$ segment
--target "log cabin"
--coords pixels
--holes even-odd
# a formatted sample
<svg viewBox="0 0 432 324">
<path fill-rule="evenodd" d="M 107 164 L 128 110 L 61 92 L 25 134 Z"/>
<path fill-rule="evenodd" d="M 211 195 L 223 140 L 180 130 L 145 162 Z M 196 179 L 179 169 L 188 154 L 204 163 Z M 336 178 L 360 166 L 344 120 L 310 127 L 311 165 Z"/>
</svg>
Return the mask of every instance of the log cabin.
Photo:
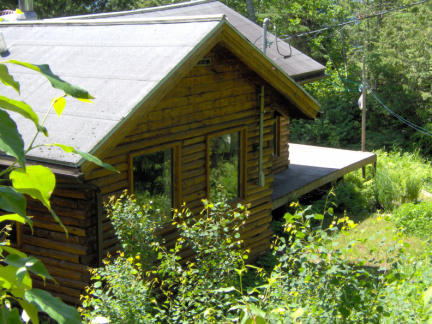
<svg viewBox="0 0 432 324">
<path fill-rule="evenodd" d="M 2 53 L 3 59 L 14 59 L 38 64 L 47 63 L 55 74 L 67 81 L 85 88 L 96 98 L 92 104 L 70 99 L 62 116 L 49 112 L 45 121 L 50 137 L 39 136 L 34 144 L 63 143 L 92 154 L 115 167 L 120 173 L 114 173 L 83 160 L 80 155 L 68 154 L 54 147 L 40 147 L 28 153 L 28 163 L 49 166 L 56 175 L 57 185 L 51 199 L 54 210 L 68 230 L 69 236 L 41 204 L 28 199 L 27 214 L 33 216 L 34 233 L 26 226 L 17 228 L 15 242 L 19 249 L 40 259 L 59 284 L 34 280 L 34 286 L 49 290 L 70 304 L 79 304 L 79 297 L 91 279 L 87 267 L 97 267 L 106 253 L 118 251 L 118 242 L 103 207 L 103 202 L 125 190 L 152 199 L 155 194 L 168 210 L 184 203 L 194 213 L 201 211 L 202 199 L 211 198 L 217 190 L 217 184 L 223 184 L 229 200 L 249 205 L 250 216 L 241 233 L 245 249 L 251 250 L 251 260 L 270 247 L 272 210 L 272 185 L 275 174 L 289 167 L 289 123 L 291 118 L 315 118 L 320 105 L 298 84 L 322 78 L 324 67 L 293 48 L 290 58 L 272 58 L 262 53 L 251 41 L 263 29 L 255 25 L 244 33 L 231 24 L 231 20 L 241 27 L 249 20 L 237 16 L 217 1 L 202 1 L 197 4 L 182 4 L 139 12 L 159 13 L 158 17 L 101 16 L 37 21 L 5 22 L 0 27 L 7 50 Z M 21 84 L 21 92 L 19 96 L 3 85 L 0 90 L 2 95 L 25 101 L 42 117 L 46 114 L 51 99 L 59 95 L 46 79 L 19 67 L 9 67 L 10 71 Z M 185 16 L 164 13 L 168 11 L 208 4 L 217 5 L 213 11 Z M 35 128 L 24 119 L 12 113 L 25 143 L 30 144 Z M 176 230 L 169 222 L 160 229 L 167 243 L 177 238 Z M 228 167 L 231 171 L 230 184 L 217 174 L 226 172 Z M 12 161 L 3 154 L 0 158 L 0 165 L 8 166 Z M 279 49 L 286 50 L 290 47 L 281 42 Z"/>
</svg>

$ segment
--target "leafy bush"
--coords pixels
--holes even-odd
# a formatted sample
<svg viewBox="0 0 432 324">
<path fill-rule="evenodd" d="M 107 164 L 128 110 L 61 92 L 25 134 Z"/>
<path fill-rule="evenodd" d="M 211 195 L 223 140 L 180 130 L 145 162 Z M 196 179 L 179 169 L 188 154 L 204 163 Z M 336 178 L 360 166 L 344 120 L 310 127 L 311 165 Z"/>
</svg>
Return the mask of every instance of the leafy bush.
<svg viewBox="0 0 432 324">
<path fill-rule="evenodd" d="M 113 261 L 105 260 L 105 268 L 93 270 L 95 282 L 89 289 L 81 311 L 88 322 L 102 316 L 112 322 L 133 323 L 222 323 L 234 322 L 249 323 L 320 323 L 397 323 L 422 322 L 428 318 L 428 302 L 422 303 L 423 292 L 432 285 L 431 251 L 429 244 L 424 244 L 424 255 L 415 259 L 403 253 L 407 244 L 402 233 L 395 233 L 394 238 L 383 237 L 376 247 L 385 253 L 374 253 L 375 248 L 356 260 L 347 258 L 354 245 L 364 244 L 367 239 L 352 240 L 345 246 L 338 246 L 338 238 L 356 226 L 347 216 L 336 218 L 331 207 L 326 210 L 326 217 L 331 219 L 330 226 L 324 227 L 324 214 L 312 213 L 310 207 L 285 216 L 285 224 L 279 224 L 280 231 L 283 235 L 275 241 L 273 254 L 261 259 L 259 264 L 267 269 L 244 264 L 245 253 L 241 251 L 238 231 L 247 216 L 247 210 L 241 206 L 233 210 L 224 202 L 215 204 L 204 201 L 204 208 L 200 216 L 195 218 L 187 209 L 176 215 L 176 224 L 180 237 L 174 246 L 169 249 L 158 244 L 153 245 L 158 259 L 151 270 L 145 271 L 140 254 L 129 255 L 125 252 Z M 184 259 L 185 249 L 189 249 L 197 257 Z M 141 211 L 141 215 L 148 215 L 145 205 Z M 131 199 L 122 205 L 134 204 Z M 127 226 L 125 221 L 120 227 Z"/>
<path fill-rule="evenodd" d="M 127 257 L 135 258 L 137 255 L 141 255 L 143 269 L 147 270 L 152 266 L 153 262 L 156 258 L 156 251 L 159 245 L 159 239 L 154 235 L 159 226 L 164 224 L 164 219 L 160 217 L 158 210 L 153 208 L 151 202 L 143 206 L 139 206 L 134 198 L 127 196 L 127 191 L 117 199 L 111 197 L 109 202 L 105 206 L 116 233 L 122 244 L 123 250 Z"/>
<path fill-rule="evenodd" d="M 366 179 L 362 179 L 361 170 L 355 171 L 345 175 L 343 181 L 338 182 L 334 187 L 324 192 L 320 199 L 312 202 L 307 201 L 307 205 L 312 203 L 312 211 L 316 213 L 324 213 L 327 206 L 332 206 L 335 212 L 343 214 L 345 212 L 350 215 L 355 215 L 359 216 L 374 210 L 375 202 L 372 186 L 373 181 L 372 172 L 372 168 L 370 165 L 367 169 Z M 304 204 L 303 200 L 300 200 L 302 204 Z"/>
<path fill-rule="evenodd" d="M 116 323 L 166 323 L 220 321 L 229 311 L 221 305 L 219 297 L 214 291 L 226 287 L 240 284 L 236 269 L 245 267 L 243 263 L 248 256 L 239 248 L 241 244 L 239 230 L 248 214 L 247 208 L 239 205 L 234 209 L 224 202 L 212 203 L 203 200 L 204 208 L 199 216 L 194 217 L 187 208 L 176 214 L 174 223 L 177 227 L 180 236 L 172 249 L 160 244 L 155 236 L 155 230 L 158 225 L 158 219 L 153 217 L 150 204 L 138 206 L 132 198 L 123 196 L 120 200 L 111 199 L 108 209 L 116 231 L 124 244 L 124 252 L 113 260 L 106 260 L 104 268 L 92 270 L 94 283 L 87 291 L 81 312 L 87 321 L 104 318 Z M 183 260 L 181 255 L 192 255 L 196 257 Z"/>
<path fill-rule="evenodd" d="M 421 322 L 428 317 L 421 301 L 423 291 L 432 284 L 431 274 L 430 246 L 426 245 L 424 255 L 418 260 L 410 259 L 404 263 L 403 249 L 406 245 L 401 234 L 396 236 L 396 241 L 387 248 L 383 257 L 375 259 L 371 253 L 366 253 L 365 258 L 351 262 L 346 257 L 354 245 L 363 243 L 359 241 L 352 241 L 346 246 L 339 247 L 337 241 L 338 233 L 344 234 L 356 225 L 346 217 L 338 219 L 334 217 L 331 209 L 327 210 L 333 221 L 326 230 L 323 225 L 324 214 L 312 214 L 308 208 L 285 216 L 286 221 L 285 229 L 292 237 L 293 244 L 287 245 L 283 237 L 275 246 L 275 254 L 279 259 L 279 263 L 266 278 L 267 284 L 249 288 L 245 291 L 233 288 L 220 290 L 222 303 L 229 306 L 237 321 L 246 321 L 258 323 L 276 322 L 281 323 L 391 323 Z M 383 237 L 379 246 L 383 246 L 387 238 Z M 366 260 L 373 265 L 366 266 Z"/>
<path fill-rule="evenodd" d="M 423 203 L 415 204 L 411 203 L 402 205 L 393 213 L 393 219 L 397 227 L 401 227 L 406 234 L 415 235 L 421 237 L 425 239 L 430 239 L 432 235 L 432 203 L 428 202 L 421 202 Z"/>
</svg>

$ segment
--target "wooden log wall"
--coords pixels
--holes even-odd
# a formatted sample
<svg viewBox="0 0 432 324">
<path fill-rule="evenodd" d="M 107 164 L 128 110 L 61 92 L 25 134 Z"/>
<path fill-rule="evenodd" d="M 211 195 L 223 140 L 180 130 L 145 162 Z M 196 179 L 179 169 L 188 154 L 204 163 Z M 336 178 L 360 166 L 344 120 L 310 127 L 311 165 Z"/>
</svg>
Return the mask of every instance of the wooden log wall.
<svg viewBox="0 0 432 324">
<path fill-rule="evenodd" d="M 96 201 L 94 189 L 84 187 L 77 181 L 67 181 L 57 177 L 57 186 L 51 198 L 51 206 L 66 228 L 69 234 L 55 221 L 50 213 L 40 202 L 28 197 L 27 204 L 27 214 L 33 218 L 33 234 L 30 226 L 20 226 L 17 239 L 17 247 L 23 252 L 33 255 L 42 261 L 49 272 L 58 283 L 48 279 L 45 284 L 40 277 L 33 276 L 33 286 L 50 291 L 53 295 L 61 297 L 64 301 L 73 304 L 80 304 L 80 296 L 90 281 L 90 275 L 88 271 L 88 265 L 97 267 L 97 232 Z"/>
<path fill-rule="evenodd" d="M 258 173 L 258 152 L 255 145 L 259 143 L 260 86 L 265 83 L 253 72 L 223 47 L 216 47 L 204 57 L 212 59 L 209 66 L 196 66 L 143 120 L 138 121 L 127 137 L 106 156 L 101 159 L 115 166 L 122 173 L 114 175 L 102 169 L 95 169 L 85 178 L 100 187 L 105 201 L 113 194 L 118 194 L 128 187 L 128 154 L 171 143 L 180 143 L 181 164 L 179 169 L 181 185 L 181 201 L 197 215 L 202 207 L 201 199 L 206 198 L 206 136 L 212 133 L 239 127 L 246 127 L 247 173 L 247 187 L 246 198 L 242 203 L 251 205 L 249 219 L 241 234 L 245 243 L 243 248 L 250 249 L 252 258 L 269 247 L 272 233 L 269 227 L 271 219 L 271 194 L 274 168 L 279 170 L 286 168 L 288 161 L 287 150 L 289 118 L 282 118 L 281 123 L 282 134 L 281 143 L 283 154 L 275 160 L 273 156 L 273 137 L 272 126 L 275 121 L 274 102 L 269 95 L 265 99 L 264 142 L 264 157 L 263 166 L 266 179 L 264 188 L 257 185 Z M 108 221 L 105 217 L 104 222 L 104 253 L 112 252 L 117 249 L 117 241 Z M 174 228 L 168 225 L 163 231 L 166 241 L 174 241 L 177 236 Z"/>
<path fill-rule="evenodd" d="M 87 266 L 94 267 L 98 266 L 98 227 L 97 192 L 92 186 L 96 186 L 100 189 L 103 201 L 107 201 L 110 196 L 119 195 L 130 186 L 129 170 L 129 154 L 169 144 L 180 146 L 178 173 L 180 196 L 178 203 L 185 203 L 193 213 L 198 214 L 202 207 L 202 199 L 206 198 L 207 174 L 206 166 L 207 136 L 222 131 L 241 128 L 245 130 L 246 169 L 245 196 L 241 203 L 250 205 L 250 217 L 241 232 L 244 248 L 250 250 L 250 261 L 269 247 L 272 234 L 270 228 L 272 205 L 271 199 L 273 174 L 286 168 L 289 162 L 288 155 L 289 117 L 280 117 L 280 154 L 275 156 L 273 146 L 275 111 L 283 102 L 274 90 L 225 48 L 218 45 L 204 57 L 212 59 L 209 66 L 196 66 L 143 120 L 131 121 L 131 131 L 103 160 L 117 168 L 121 173 L 115 174 L 105 169 L 97 168 L 85 175 L 85 185 L 75 177 L 58 176 L 56 189 L 52 196 L 52 207 L 68 230 L 68 237 L 61 226 L 56 223 L 48 211 L 39 202 L 29 199 L 27 213 L 34 217 L 34 232 L 27 226 L 21 226 L 18 236 L 18 244 L 21 251 L 37 256 L 60 285 L 48 281 L 45 285 L 40 278 L 34 278 L 34 286 L 48 290 L 70 304 L 79 304 L 81 295 L 91 279 Z M 264 124 L 263 167 L 266 184 L 262 187 L 258 186 L 258 159 L 260 96 L 261 84 L 266 87 Z M 112 253 L 118 251 L 118 240 L 105 213 L 102 218 L 103 254 Z M 178 236 L 173 226 L 167 225 L 161 231 L 169 245 L 174 243 Z M 186 250 L 184 257 L 190 257 Z"/>
</svg>

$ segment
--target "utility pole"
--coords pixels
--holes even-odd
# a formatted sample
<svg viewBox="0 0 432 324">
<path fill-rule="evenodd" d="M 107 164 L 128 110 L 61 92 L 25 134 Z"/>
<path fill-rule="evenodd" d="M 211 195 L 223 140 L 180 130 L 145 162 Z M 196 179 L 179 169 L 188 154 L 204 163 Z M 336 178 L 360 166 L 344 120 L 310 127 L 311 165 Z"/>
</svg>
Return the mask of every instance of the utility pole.
<svg viewBox="0 0 432 324">
<path fill-rule="evenodd" d="M 362 152 L 365 152 L 366 148 L 365 149 L 366 141 L 366 91 L 366 84 L 365 63 L 365 56 L 363 56 L 363 76 L 362 97 L 362 125 L 361 142 L 361 146 Z M 362 174 L 364 179 L 366 175 L 365 173 L 366 173 L 365 167 L 362 167 Z"/>
</svg>

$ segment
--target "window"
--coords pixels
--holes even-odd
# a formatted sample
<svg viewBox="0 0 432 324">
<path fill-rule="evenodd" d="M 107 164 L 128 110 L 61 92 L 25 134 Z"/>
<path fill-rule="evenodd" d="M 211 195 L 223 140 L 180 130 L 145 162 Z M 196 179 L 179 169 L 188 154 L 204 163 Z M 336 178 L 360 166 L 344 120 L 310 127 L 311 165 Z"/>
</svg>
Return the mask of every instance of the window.
<svg viewBox="0 0 432 324">
<path fill-rule="evenodd" d="M 176 182 L 174 168 L 174 163 L 178 148 L 176 147 L 167 147 L 169 148 L 156 149 L 146 152 L 131 155 L 131 190 L 139 203 L 144 204 L 151 202 L 155 211 L 156 209 L 162 218 L 162 223 L 168 222 L 171 219 L 172 211 L 177 201 L 178 193 L 175 192 Z"/>
<path fill-rule="evenodd" d="M 220 200 L 220 198 L 225 198 L 230 201 L 243 196 L 244 188 L 243 179 L 245 178 L 243 174 L 245 168 L 242 164 L 244 163 L 242 144 L 244 141 L 244 130 L 238 130 L 230 132 L 216 135 L 208 138 L 208 196 L 211 201 Z"/>
</svg>

